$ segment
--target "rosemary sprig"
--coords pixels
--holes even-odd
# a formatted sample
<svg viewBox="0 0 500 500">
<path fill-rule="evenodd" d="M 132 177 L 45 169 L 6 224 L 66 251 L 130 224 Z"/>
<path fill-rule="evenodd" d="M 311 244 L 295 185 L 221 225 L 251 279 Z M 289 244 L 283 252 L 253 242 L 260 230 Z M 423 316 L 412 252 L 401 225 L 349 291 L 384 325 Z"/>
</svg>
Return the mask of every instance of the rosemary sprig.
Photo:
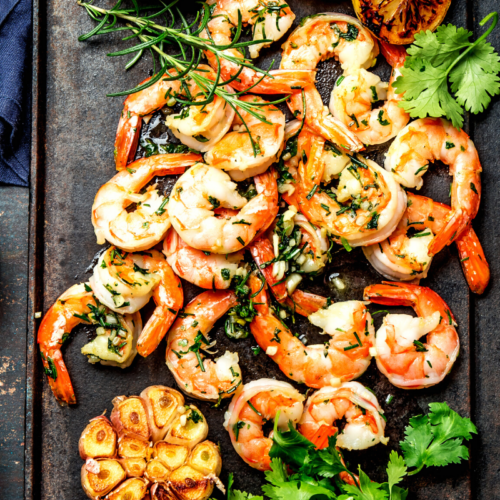
<svg viewBox="0 0 500 500">
<path fill-rule="evenodd" d="M 248 127 L 237 108 L 241 109 L 263 122 L 269 124 L 260 108 L 264 106 L 274 105 L 285 101 L 288 97 L 265 103 L 240 101 L 238 97 L 251 90 L 267 76 L 272 77 L 269 72 L 255 66 L 246 58 L 239 58 L 228 53 L 226 49 L 237 49 L 241 51 L 249 45 L 270 42 L 272 40 L 261 40 L 238 42 L 242 29 L 242 21 L 240 12 L 233 41 L 227 45 L 216 45 L 211 38 L 206 27 L 210 19 L 210 7 L 203 3 L 203 13 L 198 12 L 194 21 L 189 25 L 180 11 L 176 8 L 182 27 L 174 28 L 176 16 L 172 8 L 179 0 L 174 1 L 168 5 L 159 0 L 163 7 L 149 15 L 140 16 L 141 11 L 153 11 L 154 7 L 141 7 L 134 1 L 134 9 L 120 9 L 123 0 L 118 0 L 114 7 L 107 10 L 79 0 L 78 4 L 84 7 L 91 18 L 99 23 L 93 30 L 79 37 L 79 41 L 84 41 L 94 36 L 128 30 L 133 33 L 122 40 L 137 39 L 140 43 L 126 49 L 108 54 L 112 57 L 136 53 L 126 66 L 126 70 L 130 68 L 139 60 L 146 50 L 151 51 L 155 65 L 154 51 L 158 54 L 162 69 L 156 74 L 146 82 L 130 90 L 108 94 L 109 97 L 129 95 L 146 89 L 162 78 L 166 80 L 193 80 L 203 94 L 203 100 L 194 100 L 172 96 L 178 102 L 184 105 L 204 106 L 212 102 L 216 95 L 222 98 L 235 110 L 249 134 L 254 156 L 260 151 Z M 245 66 L 262 75 L 254 84 L 241 92 L 228 92 L 224 86 L 237 78 Z M 212 52 L 217 60 L 216 79 L 212 80 L 202 74 L 205 70 L 198 68 L 205 49 Z M 221 58 L 241 66 L 239 71 L 228 80 L 221 81 Z M 165 52 L 166 46 L 175 46 L 180 50 L 180 54 L 172 55 Z M 163 19 L 166 25 L 162 26 L 152 20 L 158 18 Z M 128 21 L 125 26 L 116 26 L 118 19 Z M 208 39 L 197 36 L 204 30 L 208 35 Z M 194 32 L 191 28 L 199 22 L 199 26 Z M 168 26 L 167 13 L 171 20 Z"/>
</svg>

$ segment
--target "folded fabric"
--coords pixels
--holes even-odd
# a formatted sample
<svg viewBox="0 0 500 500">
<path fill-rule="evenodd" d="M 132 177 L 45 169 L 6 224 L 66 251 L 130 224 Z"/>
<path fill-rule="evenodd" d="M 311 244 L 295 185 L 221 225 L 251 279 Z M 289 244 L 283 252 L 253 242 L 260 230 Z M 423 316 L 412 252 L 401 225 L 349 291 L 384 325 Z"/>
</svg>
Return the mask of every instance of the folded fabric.
<svg viewBox="0 0 500 500">
<path fill-rule="evenodd" d="M 22 186 L 28 186 L 30 159 L 31 114 L 31 88 L 32 18 L 32 0 L 0 0 L 0 182 Z"/>
</svg>

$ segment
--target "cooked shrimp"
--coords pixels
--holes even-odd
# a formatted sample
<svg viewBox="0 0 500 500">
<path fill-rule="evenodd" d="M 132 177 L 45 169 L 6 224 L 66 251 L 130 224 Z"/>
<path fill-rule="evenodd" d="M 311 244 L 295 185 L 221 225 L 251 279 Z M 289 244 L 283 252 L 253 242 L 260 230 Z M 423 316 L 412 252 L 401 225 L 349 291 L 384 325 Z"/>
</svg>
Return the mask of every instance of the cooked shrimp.
<svg viewBox="0 0 500 500">
<path fill-rule="evenodd" d="M 141 130 L 142 118 L 153 113 L 168 104 L 173 105 L 179 96 L 190 101 L 204 101 L 207 93 L 197 85 L 193 79 L 184 79 L 183 84 L 176 79 L 178 72 L 174 69 L 170 69 L 166 74 L 150 87 L 130 95 L 126 98 L 116 134 L 114 155 L 117 170 L 123 170 L 134 159 Z M 216 95 L 211 103 L 201 106 L 192 105 L 184 109 L 182 113 L 170 116 L 166 119 L 165 123 L 182 142 L 193 149 L 204 152 L 211 148 L 230 128 L 235 112 L 222 97 Z M 201 78 L 216 80 L 216 74 L 206 65 L 200 65 L 195 73 Z M 225 89 L 229 92 L 233 92 L 230 86 L 226 84 Z M 143 85 L 152 78 L 148 78 L 140 84 Z"/>
<path fill-rule="evenodd" d="M 39 326 L 37 341 L 40 346 L 44 369 L 53 393 L 59 403 L 64 404 L 76 404 L 76 399 L 71 381 L 61 353 L 61 348 L 73 329 L 80 323 L 93 324 L 99 324 L 97 331 L 97 337 L 82 348 L 82 353 L 89 355 L 89 362 L 124 367 L 129 366 L 136 354 L 136 339 L 142 327 L 141 318 L 139 314 L 121 316 L 110 311 L 96 300 L 91 287 L 84 282 L 73 286 L 61 295 L 48 311 Z"/>
<path fill-rule="evenodd" d="M 166 362 L 178 385 L 187 394 L 202 400 L 216 401 L 220 398 L 229 397 L 241 383 L 242 379 L 238 361 L 238 354 L 227 351 L 214 361 L 205 358 L 201 351 L 210 349 L 215 344 L 210 341 L 208 334 L 215 322 L 223 316 L 229 309 L 237 304 L 236 295 L 231 291 L 206 291 L 193 299 L 183 310 L 169 332 L 166 356 Z"/>
<path fill-rule="evenodd" d="M 156 306 L 152 315 L 144 327 L 138 341 L 137 350 L 144 358 L 154 351 L 172 324 L 183 304 L 183 292 L 181 283 L 161 253 L 155 250 L 151 250 L 134 254 L 123 252 L 114 247 L 110 247 L 100 258 L 94 269 L 94 274 L 89 280 L 96 296 L 102 303 L 112 310 L 122 314 L 136 312 L 146 304 L 152 296 Z"/>
<path fill-rule="evenodd" d="M 406 208 L 406 194 L 391 174 L 372 161 L 358 156 L 347 156 L 333 145 L 314 133 L 309 127 L 304 126 L 297 138 L 296 154 L 288 159 L 284 164 L 295 179 L 284 199 L 302 212 L 314 226 L 326 229 L 338 243 L 346 242 L 352 247 L 368 245 L 385 240 L 396 227 Z M 329 182 L 333 177 L 338 177 L 339 181 L 337 188 L 319 189 L 322 182 Z M 296 125 L 286 133 L 294 141 L 293 132 Z"/>
<path fill-rule="evenodd" d="M 278 301 L 284 300 L 288 294 L 292 294 L 301 281 L 304 274 L 319 273 L 324 267 L 328 259 L 327 253 L 329 246 L 325 231 L 313 227 L 302 214 L 297 213 L 295 207 L 291 206 L 287 211 L 277 217 L 275 222 L 267 233 L 250 244 L 249 249 L 254 259 Z"/>
<path fill-rule="evenodd" d="M 232 279 L 238 271 L 240 263 L 244 256 L 244 252 L 238 252 L 226 255 L 216 254 L 207 254 L 200 250 L 195 249 L 186 244 L 179 236 L 173 228 L 170 228 L 164 241 L 163 252 L 167 256 L 167 261 L 172 267 L 175 273 L 182 278 L 202 288 L 209 289 L 227 289 L 231 284 Z"/>
<path fill-rule="evenodd" d="M 378 53 L 378 46 L 375 40 L 368 30 L 364 28 L 358 20 L 350 16 L 334 13 L 324 13 L 305 18 L 290 36 L 283 46 L 283 52 L 280 68 L 290 70 L 315 70 L 319 62 L 334 57 L 339 60 L 344 71 L 352 71 L 362 68 L 368 68 L 372 66 Z M 333 142 L 351 151 L 360 151 L 363 147 L 362 143 L 350 129 L 341 121 L 332 115 L 324 104 L 319 93 L 314 84 L 309 84 L 304 90 L 306 113 L 305 121 L 316 133 Z M 301 93 L 295 93 L 291 97 L 288 104 L 295 117 L 300 118 L 303 112 L 303 105 Z"/>
<path fill-rule="evenodd" d="M 202 164 L 197 164 L 184 173 L 178 180 L 173 189 L 168 206 L 170 218 L 177 233 L 188 245 L 196 249 L 221 254 L 227 254 L 239 251 L 248 245 L 260 231 L 265 231 L 278 211 L 278 194 L 276 181 L 270 170 L 254 178 L 258 195 L 249 201 L 238 193 L 236 184 L 232 182 L 227 174 L 219 169 Z M 236 216 L 217 218 L 213 211 L 218 207 L 240 209 Z"/>
<path fill-rule="evenodd" d="M 389 438 L 384 436 L 385 422 L 381 415 L 382 411 L 375 395 L 358 382 L 346 382 L 336 388 L 326 386 L 313 393 L 308 399 L 298 428 L 299 432 L 321 449 L 328 445 L 328 438 L 338 433 L 337 442 L 337 447 L 351 450 L 361 450 L 366 449 L 379 443 L 387 444 Z M 345 418 L 346 423 L 343 429 L 339 429 L 339 421 Z"/>
<path fill-rule="evenodd" d="M 395 231 L 384 241 L 374 245 L 363 247 L 364 254 L 377 271 L 387 278 L 407 281 L 426 277 L 433 257 L 429 255 L 429 248 L 435 233 L 438 233 L 445 224 L 448 215 L 451 210 L 449 206 L 436 202 L 429 198 L 408 193 L 408 207 L 405 212 Z M 482 247 L 473 229 L 469 225 L 456 240 L 459 251 L 459 256 L 467 281 L 474 292 L 479 294 L 483 293 L 489 281 L 490 272 Z M 418 231 L 410 236 L 409 230 Z"/>
<path fill-rule="evenodd" d="M 239 114 L 233 119 L 233 131 L 225 135 L 205 156 L 206 163 L 211 166 L 228 171 L 233 180 L 238 181 L 260 174 L 266 171 L 272 163 L 277 162 L 284 145 L 285 115 L 273 105 L 259 107 L 258 114 L 267 121 L 262 121 L 243 109 L 239 110 Z M 245 95 L 240 100 L 244 102 L 259 103 L 266 103 L 262 98 L 251 95 Z"/>
<path fill-rule="evenodd" d="M 438 159 L 448 165 L 453 179 L 451 189 L 451 211 L 448 215 L 444 225 L 436 235 L 430 246 L 430 255 L 434 255 L 447 245 L 451 244 L 460 235 L 476 216 L 479 208 L 481 193 L 480 173 L 482 169 L 475 146 L 466 133 L 453 127 L 449 121 L 439 118 L 424 118 L 412 122 L 400 132 L 390 147 L 386 157 L 385 168 L 393 173 L 397 181 L 407 187 L 419 189 L 423 183 L 422 176 L 428 168 L 428 163 Z"/>
<path fill-rule="evenodd" d="M 205 29 L 200 36 L 212 40 L 217 45 L 222 46 L 231 44 L 234 31 L 238 25 L 238 17 L 241 16 L 242 25 L 253 25 L 253 40 L 266 39 L 277 40 L 283 36 L 293 23 L 295 16 L 285 1 L 280 3 L 273 0 L 220 0 L 210 0 L 206 3 L 214 6 L 211 18 L 207 26 L 209 35 Z M 204 52 L 211 67 L 216 71 L 220 64 L 221 75 L 224 81 L 234 78 L 231 82 L 231 86 L 241 91 L 245 91 L 251 87 L 253 92 L 261 94 L 272 94 L 291 93 L 314 81 L 314 72 L 307 70 L 292 71 L 275 70 L 269 72 L 271 76 L 266 76 L 250 68 L 242 66 L 236 62 L 219 57 L 209 51 Z M 244 58 L 241 52 L 234 48 L 228 48 L 223 52 L 236 61 Z M 261 48 L 270 44 L 256 44 L 249 46 L 251 58 L 257 57 Z"/>
<path fill-rule="evenodd" d="M 319 388 L 330 385 L 334 386 L 359 377 L 369 366 L 371 358 L 369 350 L 374 344 L 374 330 L 369 312 L 361 301 L 349 301 L 330 305 L 327 309 L 321 309 L 309 316 L 311 323 L 324 329 L 324 333 L 332 337 L 327 345 L 304 345 L 271 311 L 267 292 L 263 288 L 255 298 L 255 307 L 257 315 L 250 325 L 250 329 L 260 347 L 275 361 L 286 376 L 298 382 L 314 388 Z M 261 284 L 258 278 L 251 276 L 249 281 L 253 294 L 259 291 Z"/>
<path fill-rule="evenodd" d="M 404 66 L 406 51 L 402 46 L 391 45 L 381 41 L 382 53 L 393 69 L 389 83 L 382 82 L 378 76 L 362 68 L 356 69 L 348 72 L 338 79 L 336 85 L 332 91 L 329 108 L 332 114 L 352 131 L 363 144 L 381 144 L 396 136 L 408 123 L 410 116 L 398 105 L 404 94 L 396 94 L 393 85 L 397 77 L 401 75 L 400 69 Z M 373 109 L 373 104 L 379 101 L 385 101 L 383 106 Z"/>
<path fill-rule="evenodd" d="M 364 298 L 378 304 L 389 305 L 401 305 L 413 307 L 419 318 L 403 314 L 389 314 L 385 316 L 383 324 L 376 333 L 376 358 L 377 366 L 393 385 L 405 389 L 419 389 L 429 387 L 442 381 L 450 371 L 458 355 L 459 349 L 459 340 L 453 315 L 444 300 L 429 288 L 403 283 L 386 282 L 382 284 L 365 287 Z M 425 342 L 418 340 L 427 335 Z"/>
<path fill-rule="evenodd" d="M 264 423 L 275 419 L 279 410 L 279 417 L 278 426 L 283 430 L 287 429 L 290 421 L 295 425 L 302 416 L 304 396 L 288 383 L 266 378 L 246 383 L 241 390 L 234 396 L 225 415 L 224 426 L 229 433 L 232 444 L 239 456 L 250 466 L 261 471 L 270 470 L 271 459 L 269 453 L 273 443 L 272 438 L 264 436 L 263 427 Z"/>
<path fill-rule="evenodd" d="M 170 226 L 170 220 L 165 206 L 168 200 L 159 194 L 158 190 L 153 186 L 140 195 L 141 189 L 155 176 L 184 173 L 186 167 L 201 159 L 200 155 L 191 154 L 172 154 L 158 155 L 138 160 L 131 164 L 128 169 L 120 172 L 100 188 L 96 195 L 92 208 L 92 220 L 98 244 L 104 244 L 106 240 L 120 249 L 131 252 L 149 249 L 162 240 Z M 128 213 L 127 208 L 133 203 L 137 203 L 137 209 Z"/>
</svg>

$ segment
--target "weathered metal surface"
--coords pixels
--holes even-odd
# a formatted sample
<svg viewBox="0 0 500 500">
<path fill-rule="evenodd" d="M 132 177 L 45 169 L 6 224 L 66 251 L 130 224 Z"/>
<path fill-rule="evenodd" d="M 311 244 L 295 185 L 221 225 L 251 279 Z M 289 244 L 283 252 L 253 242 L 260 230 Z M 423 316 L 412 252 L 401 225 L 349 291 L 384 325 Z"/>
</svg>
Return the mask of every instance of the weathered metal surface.
<svg viewBox="0 0 500 500">
<path fill-rule="evenodd" d="M 122 72 L 123 61 L 104 55 L 116 49 L 119 38 L 111 36 L 78 44 L 77 35 L 92 29 L 93 23 L 76 3 L 51 0 L 36 14 L 43 34 L 35 56 L 44 55 L 39 74 L 35 119 L 32 219 L 30 241 L 30 311 L 47 310 L 57 297 L 71 285 L 89 278 L 85 270 L 98 250 L 90 221 L 90 210 L 96 190 L 115 173 L 113 162 L 113 142 L 122 101 L 105 97 L 105 93 L 133 86 L 146 77 L 150 68 L 146 60 L 127 73 Z M 446 249 L 434 259 L 429 278 L 424 281 L 448 302 L 458 321 L 462 352 L 449 377 L 438 386 L 425 391 L 408 392 L 393 388 L 373 365 L 360 380 L 376 392 L 388 418 L 387 432 L 391 439 L 388 447 L 378 446 L 368 451 L 348 454 L 351 464 L 359 464 L 375 479 L 381 479 L 389 451 L 396 448 L 409 417 L 426 410 L 428 401 L 446 401 L 464 416 L 474 410 L 483 438 L 475 441 L 474 457 L 478 465 L 472 489 L 469 464 L 424 472 L 406 482 L 412 491 L 411 498 L 426 499 L 440 498 L 467 499 L 480 492 L 482 498 L 498 498 L 498 444 L 495 393 L 497 345 L 491 335 L 499 293 L 490 288 L 481 299 L 471 299 L 454 246 Z M 110 409 L 113 397 L 119 394 L 137 394 L 146 386 L 157 383 L 176 386 L 164 362 L 164 343 L 147 359 L 137 358 L 127 370 L 89 365 L 79 350 L 88 339 L 83 330 L 77 330 L 63 353 L 75 387 L 78 405 L 72 408 L 60 408 L 53 398 L 33 349 L 34 327 L 29 335 L 27 418 L 26 498 L 73 500 L 86 498 L 80 485 L 79 474 L 82 463 L 77 450 L 78 438 L 88 419 Z M 499 146 L 493 147 L 496 137 L 493 124 L 500 110 L 498 103 L 471 128 L 485 168 L 485 195 L 477 226 L 492 266 L 494 285 L 496 245 L 494 229 L 483 213 L 494 214 L 497 176 L 493 169 Z M 350 254 L 341 251 L 321 278 L 311 287 L 312 291 L 331 295 L 334 300 L 361 299 L 364 286 L 382 280 L 357 249 Z M 221 409 L 213 409 L 207 404 L 199 403 L 210 424 L 209 438 L 221 444 L 223 455 L 223 482 L 230 471 L 236 472 L 236 487 L 259 494 L 263 476 L 245 465 L 233 450 L 222 424 L 226 400 Z M 281 380 L 288 380 L 264 354 L 254 357 L 250 348 L 256 342 L 251 338 L 234 342 L 228 339 L 217 324 L 213 334 L 220 348 L 239 351 L 244 380 L 273 376 Z M 448 202 L 449 175 L 446 168 L 437 166 L 427 175 L 423 193 L 443 202 Z M 297 17 L 324 11 L 353 12 L 350 3 L 290 0 Z M 322 63 L 318 81 L 323 97 L 327 99 L 338 68 L 335 62 Z M 459 25 L 473 27 L 463 0 L 454 3 L 446 20 Z M 471 377 L 469 315 L 472 310 L 473 314 L 476 376 Z M 342 295 L 331 286 L 328 277 L 337 272 L 349 285 Z M 314 329 L 302 320 L 296 328 L 314 340 Z M 279 43 L 262 58 L 269 62 L 279 54 Z M 186 301 L 198 293 L 196 287 L 185 284 Z M 387 64 L 379 63 L 374 72 L 388 76 Z M 384 149 L 368 155 L 382 162 Z M 473 389 L 481 396 L 474 405 L 470 402 Z M 482 5 L 477 14 L 479 21 L 488 10 Z M 384 402 L 388 393 L 395 396 L 389 407 Z"/>
<path fill-rule="evenodd" d="M 2 284 L 0 288 L 0 336 L 2 340 L 0 350 L 0 435 L 0 488 L 5 498 L 22 498 L 24 478 L 23 474 L 24 452 L 25 401 L 26 338 L 25 331 L 28 283 L 27 248 L 29 191 L 24 188 L 5 186 L 0 186 L 0 233 L 2 237 L 2 249 L 0 253 L 0 280 Z"/>
</svg>

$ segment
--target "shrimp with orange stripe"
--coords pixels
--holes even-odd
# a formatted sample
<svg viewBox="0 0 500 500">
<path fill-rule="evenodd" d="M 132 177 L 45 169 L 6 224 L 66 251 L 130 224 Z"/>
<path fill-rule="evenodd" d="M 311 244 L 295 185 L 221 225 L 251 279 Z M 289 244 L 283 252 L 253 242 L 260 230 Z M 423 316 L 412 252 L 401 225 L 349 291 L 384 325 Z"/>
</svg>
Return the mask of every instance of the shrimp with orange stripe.
<svg viewBox="0 0 500 500">
<path fill-rule="evenodd" d="M 152 296 L 156 306 L 151 316 L 141 332 L 137 345 L 137 349 L 140 355 L 146 357 L 154 351 L 166 334 L 183 305 L 183 293 L 182 284 L 162 254 L 154 249 L 146 252 L 129 253 L 121 251 L 114 247 L 110 247 L 100 257 L 90 281 L 93 290 L 99 301 L 113 311 L 123 314 L 136 312 L 149 302 Z"/>
<path fill-rule="evenodd" d="M 350 450 L 363 450 L 380 443 L 387 444 L 389 438 L 384 436 L 385 426 L 385 420 L 381 417 L 382 411 L 375 395 L 358 382 L 345 382 L 339 387 L 332 387 L 326 386 L 313 393 L 308 399 L 298 427 L 299 432 L 321 449 L 328 446 L 328 438 L 337 434 L 337 447 Z M 346 419 L 345 427 L 341 428 L 340 424 L 341 419 Z"/>
<path fill-rule="evenodd" d="M 378 330 L 376 336 L 376 361 L 379 369 L 394 386 L 406 389 L 420 389 L 439 384 L 451 370 L 459 352 L 460 344 L 453 315 L 449 307 L 440 296 L 429 288 L 405 283 L 384 282 L 366 287 L 364 291 L 364 298 L 375 303 L 392 306 L 411 306 L 417 314 L 417 318 L 404 314 L 389 314 L 384 317 L 383 325 Z"/>
<path fill-rule="evenodd" d="M 481 183 L 480 174 L 482 169 L 476 148 L 466 133 L 462 130 L 458 130 L 447 120 L 440 118 L 423 118 L 414 121 L 401 130 L 387 152 L 385 163 L 386 170 L 392 172 L 397 181 L 406 187 L 420 189 L 424 183 L 422 177 L 429 167 L 429 163 L 438 159 L 449 166 L 449 171 L 453 178 L 451 186 L 451 210 L 446 217 L 444 226 L 438 231 L 430 245 L 429 251 L 430 255 L 434 255 L 457 239 L 470 224 L 477 214 L 479 208 L 481 195 Z"/>
<path fill-rule="evenodd" d="M 70 377 L 62 356 L 61 347 L 68 338 L 75 327 L 80 324 L 94 324 L 99 325 L 96 331 L 97 336 L 82 348 L 82 353 L 88 356 L 89 362 L 125 368 L 131 364 L 137 353 L 136 347 L 137 339 L 142 328 L 141 317 L 139 313 L 120 315 L 109 309 L 98 301 L 90 285 L 86 283 L 82 283 L 73 286 L 62 294 L 46 313 L 40 325 L 37 338 L 45 372 L 50 386 L 57 401 L 61 404 L 76 404 L 76 399 Z"/>
<path fill-rule="evenodd" d="M 343 382 L 352 380 L 362 375 L 369 365 L 371 360 L 370 349 L 375 343 L 372 319 L 365 305 L 359 301 L 349 301 L 332 304 L 325 309 L 319 308 L 308 316 L 309 322 L 323 329 L 323 333 L 331 337 L 327 345 L 304 345 L 283 323 L 272 311 L 268 294 L 258 278 L 250 276 L 249 283 L 253 293 L 257 293 L 254 306 L 257 312 L 250 326 L 250 330 L 259 345 L 277 364 L 286 376 L 309 387 L 318 388 L 330 385 L 338 385 Z M 315 306 L 311 301 L 308 306 Z"/>
<path fill-rule="evenodd" d="M 162 240 L 170 226 L 170 220 L 167 209 L 168 198 L 161 195 L 155 185 L 147 187 L 145 193 L 140 192 L 155 176 L 163 176 L 183 173 L 187 167 L 201 160 L 201 155 L 189 153 L 190 154 L 164 154 L 138 160 L 131 164 L 126 170 L 122 170 L 100 188 L 95 197 L 92 207 L 92 221 L 98 244 L 103 244 L 107 241 L 121 249 L 130 252 L 145 250 L 149 249 Z M 132 212 L 127 209 L 135 202 L 137 207 Z"/>
<path fill-rule="evenodd" d="M 434 237 L 444 226 L 451 210 L 449 206 L 436 202 L 429 198 L 408 193 L 408 206 L 395 231 L 384 241 L 374 245 L 362 247 L 364 254 L 377 271 L 387 278 L 405 281 L 416 279 L 425 278 L 433 258 L 429 253 L 429 249 Z M 468 226 L 455 241 L 457 245 L 460 261 L 467 281 L 472 291 L 479 294 L 483 293 L 489 282 L 490 275 L 489 266 L 478 238 L 471 226 Z"/>
<path fill-rule="evenodd" d="M 199 101 L 201 105 L 191 104 L 185 106 L 181 113 L 169 115 L 166 119 L 165 123 L 176 137 L 189 147 L 202 152 L 207 151 L 223 137 L 231 126 L 235 113 L 234 109 L 220 96 L 215 95 L 213 101 L 209 103 L 202 103 L 206 97 L 205 89 L 200 88 L 192 78 L 177 81 L 178 73 L 175 69 L 171 69 L 153 84 L 144 89 L 129 95 L 125 100 L 119 123 L 115 141 L 115 161 L 117 170 L 123 170 L 134 158 L 141 132 L 142 119 L 167 105 L 172 106 L 178 102 L 186 101 L 195 103 Z M 194 73 L 198 78 L 215 81 L 217 75 L 208 65 L 200 65 Z M 223 88 L 228 92 L 235 92 L 227 85 Z M 139 86 L 146 84 L 152 78 L 147 78 Z"/>
<path fill-rule="evenodd" d="M 236 452 L 248 465 L 261 471 L 270 470 L 271 459 L 269 453 L 273 443 L 272 439 L 264 435 L 263 426 L 266 421 L 274 420 L 279 411 L 278 427 L 283 430 L 288 429 L 289 422 L 295 425 L 302 417 L 304 396 L 288 383 L 266 378 L 246 383 L 242 388 L 233 398 L 225 415 L 224 426 L 229 433 L 231 441 Z"/>
<path fill-rule="evenodd" d="M 287 143 L 279 178 L 280 190 L 285 201 L 295 206 L 314 226 L 325 229 L 337 243 L 352 247 L 370 245 L 384 240 L 393 232 L 406 209 L 406 194 L 391 174 L 371 160 L 363 158 L 359 155 L 346 155 L 333 144 L 325 140 L 306 125 L 302 126 L 299 122 L 289 122 L 286 133 Z M 338 178 L 338 184 L 335 188 L 331 183 L 334 178 Z"/>
<path fill-rule="evenodd" d="M 283 45 L 283 52 L 280 68 L 290 70 L 308 70 L 315 71 L 319 62 L 334 57 L 338 59 L 344 71 L 371 67 L 378 54 L 378 45 L 371 33 L 356 19 L 350 16 L 334 13 L 322 13 L 302 19 L 300 26 L 295 29 Z M 314 84 L 305 86 L 303 96 L 299 93 L 293 94 L 288 102 L 289 107 L 295 117 L 300 118 L 304 112 L 304 103 L 306 110 L 305 122 L 315 133 L 336 144 L 350 151 L 359 151 L 364 148 L 361 140 L 340 120 L 333 115 L 323 103 L 320 95 Z"/>
</svg>

